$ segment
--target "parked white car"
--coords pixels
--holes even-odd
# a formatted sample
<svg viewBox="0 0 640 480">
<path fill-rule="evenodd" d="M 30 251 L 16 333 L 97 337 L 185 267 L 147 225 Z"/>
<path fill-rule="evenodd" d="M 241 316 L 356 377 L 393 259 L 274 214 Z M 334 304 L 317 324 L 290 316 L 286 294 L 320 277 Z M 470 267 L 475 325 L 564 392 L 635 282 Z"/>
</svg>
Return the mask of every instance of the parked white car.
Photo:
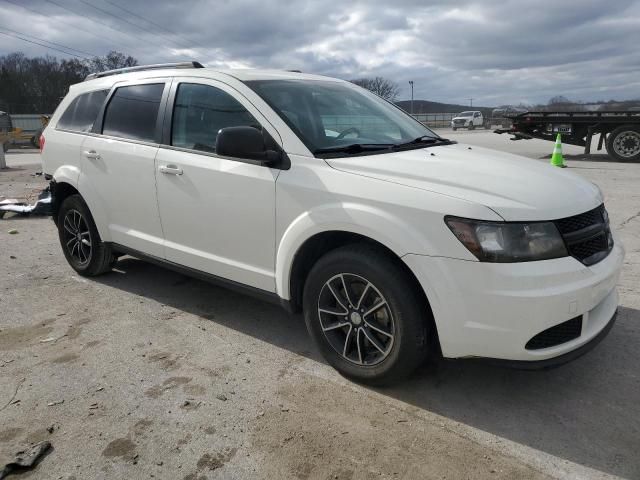
<svg viewBox="0 0 640 480">
<path fill-rule="evenodd" d="M 565 362 L 585 352 L 605 336 L 613 324 L 618 302 L 616 284 L 625 251 L 612 232 L 599 188 L 573 173 L 520 157 L 461 144 L 442 138 L 390 103 L 350 83 L 322 76 L 280 71 L 237 70 L 219 71 L 188 64 L 141 67 L 99 74 L 71 88 L 43 134 L 41 145 L 45 173 L 51 180 L 54 216 L 64 254 L 73 269 L 86 277 L 108 272 L 125 253 L 282 303 L 291 312 L 303 311 L 308 330 L 327 361 L 346 376 L 368 383 L 391 382 L 411 373 L 432 352 L 448 358 L 479 357 L 504 360 L 522 367 L 538 367 Z"/>
<path fill-rule="evenodd" d="M 460 128 L 466 128 L 473 131 L 476 127 L 480 127 L 491 128 L 491 123 L 485 125 L 485 120 L 483 115 L 481 111 L 465 111 L 455 116 L 451 121 L 451 126 L 454 131 Z"/>
</svg>

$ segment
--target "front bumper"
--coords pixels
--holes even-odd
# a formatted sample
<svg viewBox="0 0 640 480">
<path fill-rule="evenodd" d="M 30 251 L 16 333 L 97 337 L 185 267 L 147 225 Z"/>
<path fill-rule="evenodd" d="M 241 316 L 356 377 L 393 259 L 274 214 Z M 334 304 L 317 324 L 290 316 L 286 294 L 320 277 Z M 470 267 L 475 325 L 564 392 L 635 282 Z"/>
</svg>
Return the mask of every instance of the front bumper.
<svg viewBox="0 0 640 480">
<path fill-rule="evenodd" d="M 617 237 L 614 247 L 608 256 L 597 264 L 587 267 L 571 257 L 535 262 L 500 264 L 406 254 L 403 259 L 419 280 L 430 302 L 437 328 L 443 356 L 450 358 L 479 357 L 528 362 L 542 361 L 558 357 L 581 348 L 595 338 L 605 329 L 616 312 L 618 301 L 616 286 L 624 256 L 624 248 Z M 528 350 L 524 347 L 532 337 L 545 330 L 582 314 L 582 329 L 579 337 L 561 344 L 536 350 Z"/>
</svg>

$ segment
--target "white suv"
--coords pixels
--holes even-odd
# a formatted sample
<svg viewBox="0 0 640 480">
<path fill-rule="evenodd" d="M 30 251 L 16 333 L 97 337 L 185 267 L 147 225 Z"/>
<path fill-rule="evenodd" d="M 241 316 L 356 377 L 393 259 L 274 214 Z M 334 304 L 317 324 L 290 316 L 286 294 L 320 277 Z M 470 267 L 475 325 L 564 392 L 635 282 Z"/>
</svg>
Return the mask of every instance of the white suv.
<svg viewBox="0 0 640 480">
<path fill-rule="evenodd" d="M 244 290 L 278 302 L 293 312 L 302 310 L 310 334 L 328 362 L 345 375 L 362 382 L 383 383 L 410 374 L 431 351 L 449 358 L 480 357 L 503 360 L 523 367 L 546 366 L 575 358 L 602 339 L 613 324 L 618 302 L 616 284 L 625 253 L 619 240 L 612 235 L 599 187 L 567 171 L 511 155 L 445 140 L 393 105 L 348 82 L 320 76 L 280 71 L 237 70 L 219 71 L 188 63 L 136 68 L 98 74 L 71 88 L 42 135 L 44 171 L 52 181 L 54 217 L 66 259 L 79 274 L 90 276 L 108 272 L 121 255 L 128 254 Z"/>
</svg>

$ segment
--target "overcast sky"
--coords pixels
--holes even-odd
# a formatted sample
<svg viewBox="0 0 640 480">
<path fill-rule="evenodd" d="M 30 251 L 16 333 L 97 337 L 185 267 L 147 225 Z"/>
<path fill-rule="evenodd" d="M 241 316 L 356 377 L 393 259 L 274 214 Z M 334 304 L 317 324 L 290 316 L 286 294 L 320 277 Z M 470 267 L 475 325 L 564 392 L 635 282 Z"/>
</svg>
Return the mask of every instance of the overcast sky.
<svg viewBox="0 0 640 480">
<path fill-rule="evenodd" d="M 136 57 L 141 64 L 194 59 L 211 66 L 295 69 L 345 78 L 381 75 L 400 84 L 402 100 L 410 97 L 408 80 L 415 80 L 415 99 L 467 104 L 472 96 L 474 105 L 545 102 L 556 94 L 579 100 L 640 99 L 640 1 L 540 0 L 428 1 L 393 0 L 358 2 L 341 1 L 235 0 L 0 0 L 0 30 L 38 43 L 55 42 L 54 48 L 71 47 L 76 55 L 83 56 L 117 50 Z M 0 55 L 20 50 L 29 56 L 49 54 L 62 57 L 67 55 L 0 34 Z"/>
</svg>

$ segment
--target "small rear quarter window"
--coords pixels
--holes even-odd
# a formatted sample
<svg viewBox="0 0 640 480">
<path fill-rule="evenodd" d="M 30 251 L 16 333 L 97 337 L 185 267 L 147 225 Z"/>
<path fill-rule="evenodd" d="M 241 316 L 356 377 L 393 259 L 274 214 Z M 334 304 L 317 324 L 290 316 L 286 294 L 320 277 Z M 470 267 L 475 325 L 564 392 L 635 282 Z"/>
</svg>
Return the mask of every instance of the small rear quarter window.
<svg viewBox="0 0 640 480">
<path fill-rule="evenodd" d="M 92 128 L 99 112 L 108 94 L 108 90 L 100 90 L 79 95 L 72 101 L 63 114 L 58 122 L 56 127 L 60 129 L 81 132 L 89 132 Z"/>
</svg>

